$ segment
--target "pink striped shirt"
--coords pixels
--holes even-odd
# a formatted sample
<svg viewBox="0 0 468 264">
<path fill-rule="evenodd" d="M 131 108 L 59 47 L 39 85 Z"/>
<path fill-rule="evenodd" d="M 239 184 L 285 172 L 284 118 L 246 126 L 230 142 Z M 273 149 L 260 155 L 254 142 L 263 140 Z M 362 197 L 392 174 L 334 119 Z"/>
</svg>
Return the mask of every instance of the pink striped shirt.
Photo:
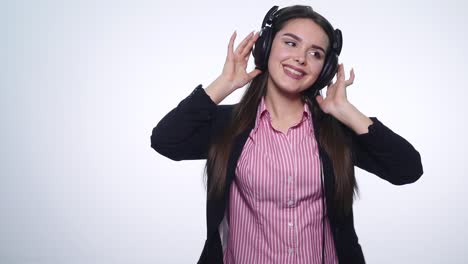
<svg viewBox="0 0 468 264">
<path fill-rule="evenodd" d="M 313 131 L 312 116 L 306 103 L 304 109 L 302 120 L 297 124 L 288 129 L 286 134 L 274 129 L 271 124 L 271 116 L 262 97 L 257 113 L 255 126 L 246 142 L 236 168 L 236 176 L 231 186 L 228 211 L 226 217 L 228 227 L 227 234 L 227 244 L 224 251 L 224 262 L 229 264 L 250 263 L 321 263 L 322 253 L 322 223 L 321 219 L 323 210 L 320 174 L 320 162 L 317 145 Z M 325 217 L 325 263 L 338 263 L 329 224 L 328 217 Z"/>
</svg>

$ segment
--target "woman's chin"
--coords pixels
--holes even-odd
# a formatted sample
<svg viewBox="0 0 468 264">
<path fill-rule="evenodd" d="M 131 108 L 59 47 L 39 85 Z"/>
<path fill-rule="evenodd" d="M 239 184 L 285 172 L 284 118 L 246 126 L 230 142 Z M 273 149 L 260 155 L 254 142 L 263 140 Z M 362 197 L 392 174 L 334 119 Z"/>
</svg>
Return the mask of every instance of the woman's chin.
<svg viewBox="0 0 468 264">
<path fill-rule="evenodd" d="M 278 92 L 283 95 L 290 97 L 292 96 L 293 97 L 300 96 L 302 91 L 306 89 L 302 89 L 299 87 L 284 86 L 282 87 L 278 87 Z"/>
<path fill-rule="evenodd" d="M 291 80 L 289 77 L 285 76 L 285 78 L 280 78 L 282 79 L 277 82 L 272 81 L 274 80 L 270 80 L 269 85 L 269 89 L 272 88 L 276 90 L 277 90 L 277 92 L 281 94 L 289 97 L 294 96 L 298 96 L 305 90 L 310 86 L 306 87 L 302 85 L 296 80 Z"/>
</svg>

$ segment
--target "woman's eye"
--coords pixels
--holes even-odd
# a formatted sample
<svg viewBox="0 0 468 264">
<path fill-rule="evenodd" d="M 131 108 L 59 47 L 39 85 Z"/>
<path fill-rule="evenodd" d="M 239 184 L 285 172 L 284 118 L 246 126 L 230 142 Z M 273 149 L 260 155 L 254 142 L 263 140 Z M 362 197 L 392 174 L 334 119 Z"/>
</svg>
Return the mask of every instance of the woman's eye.
<svg viewBox="0 0 468 264">
<path fill-rule="evenodd" d="M 289 46 L 294 47 L 296 46 L 296 43 L 289 41 L 285 41 L 285 44 Z"/>
<path fill-rule="evenodd" d="M 311 55 L 311 56 L 316 58 L 319 59 L 322 57 L 321 53 L 317 51 L 312 51 L 308 53 Z"/>
</svg>

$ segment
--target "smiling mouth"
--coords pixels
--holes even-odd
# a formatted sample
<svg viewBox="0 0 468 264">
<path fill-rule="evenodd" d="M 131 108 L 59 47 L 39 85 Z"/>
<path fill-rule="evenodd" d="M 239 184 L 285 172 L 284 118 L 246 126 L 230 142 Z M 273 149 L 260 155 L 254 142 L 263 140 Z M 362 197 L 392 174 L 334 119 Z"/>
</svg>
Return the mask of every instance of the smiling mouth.
<svg viewBox="0 0 468 264">
<path fill-rule="evenodd" d="M 283 71 L 284 69 L 285 74 L 292 78 L 296 80 L 299 80 L 303 78 L 305 74 L 305 73 L 299 71 L 292 68 L 288 66 L 283 66 Z"/>
</svg>

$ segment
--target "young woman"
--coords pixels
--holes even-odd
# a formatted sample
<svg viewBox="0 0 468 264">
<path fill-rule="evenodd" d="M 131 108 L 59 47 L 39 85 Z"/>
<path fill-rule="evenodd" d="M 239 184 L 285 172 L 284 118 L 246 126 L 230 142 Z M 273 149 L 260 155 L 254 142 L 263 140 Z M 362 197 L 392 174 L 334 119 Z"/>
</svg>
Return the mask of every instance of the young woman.
<svg viewBox="0 0 468 264">
<path fill-rule="evenodd" d="M 260 33 L 250 34 L 234 49 L 235 32 L 229 41 L 227 58 L 221 75 L 205 89 L 200 85 L 174 109 L 167 114 L 152 131 L 151 144 L 156 151 L 172 160 L 206 159 L 207 187 L 207 238 L 199 263 L 365 263 L 354 227 L 352 206 L 354 193 L 357 189 L 354 173 L 355 165 L 393 184 L 400 185 L 415 182 L 422 174 L 420 154 L 403 138 L 393 132 L 374 117 L 368 118 L 347 100 L 345 88 L 353 83 L 354 75 L 352 69 L 347 80 L 343 65 L 337 62 L 342 46 L 341 31 L 335 30 L 327 20 L 307 6 L 293 6 L 279 9 L 275 6 L 266 14 Z M 250 83 L 240 102 L 235 105 L 218 105 L 229 93 Z M 255 58 L 256 69 L 247 73 L 246 68 L 251 51 Z M 318 92 L 327 85 L 326 98 Z M 336 81 L 331 81 L 336 74 Z"/>
</svg>

